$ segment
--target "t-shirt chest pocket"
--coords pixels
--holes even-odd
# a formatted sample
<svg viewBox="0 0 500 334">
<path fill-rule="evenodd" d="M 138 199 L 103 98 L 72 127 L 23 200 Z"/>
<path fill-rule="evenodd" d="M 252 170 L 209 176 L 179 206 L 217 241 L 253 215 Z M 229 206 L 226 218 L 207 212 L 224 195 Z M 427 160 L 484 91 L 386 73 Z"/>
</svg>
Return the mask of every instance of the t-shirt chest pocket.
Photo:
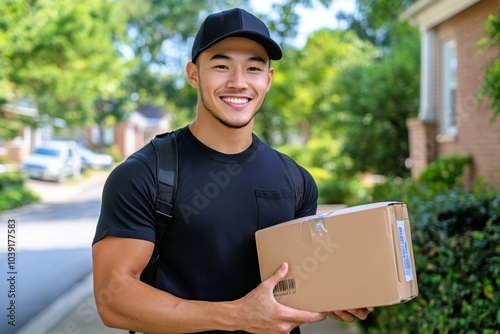
<svg viewBox="0 0 500 334">
<path fill-rule="evenodd" d="M 255 191 L 257 203 L 258 213 L 258 223 L 257 228 L 260 229 L 293 219 L 294 217 L 294 196 L 292 190 L 280 189 L 259 189 Z"/>
</svg>

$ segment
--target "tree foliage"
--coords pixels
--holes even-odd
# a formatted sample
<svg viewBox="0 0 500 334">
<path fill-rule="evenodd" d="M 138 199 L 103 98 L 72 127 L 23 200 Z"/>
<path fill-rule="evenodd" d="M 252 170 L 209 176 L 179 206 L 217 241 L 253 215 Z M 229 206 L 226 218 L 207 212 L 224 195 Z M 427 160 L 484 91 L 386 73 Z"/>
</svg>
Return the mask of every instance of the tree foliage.
<svg viewBox="0 0 500 334">
<path fill-rule="evenodd" d="M 499 56 L 500 50 L 500 15 L 490 15 L 485 25 L 485 30 L 487 35 L 480 43 L 486 51 L 489 51 L 491 56 L 486 59 L 486 69 L 483 81 L 483 86 L 479 94 L 489 98 L 489 104 L 493 112 L 493 120 L 500 115 L 500 60 Z"/>
<path fill-rule="evenodd" d="M 452 160 L 448 158 L 431 167 L 431 177 L 420 180 L 410 179 L 402 180 L 392 179 L 375 187 L 369 202 L 397 199 L 406 203 L 411 212 L 413 250 L 419 291 L 418 297 L 406 303 L 380 308 L 370 315 L 368 319 L 359 323 L 363 333 L 377 334 L 382 333 L 408 333 L 423 334 L 446 333 L 498 333 L 500 318 L 499 304 L 500 272 L 500 193 L 490 188 L 484 180 L 480 180 L 472 189 L 464 189 L 456 186 L 464 175 L 456 172 L 463 169 L 463 164 L 468 158 L 455 156 Z M 436 179 L 440 184 L 439 188 L 432 186 Z M 453 170 L 451 178 L 445 170 Z"/>
<path fill-rule="evenodd" d="M 155 104 L 175 116 L 174 126 L 182 125 L 194 116 L 196 100 L 194 90 L 186 84 L 184 68 L 190 57 L 190 47 L 199 24 L 208 13 L 236 6 L 251 10 L 248 0 L 179 2 L 172 0 L 121 1 L 103 0 L 51 0 L 39 1 L 19 0 L 0 2 L 0 101 L 13 101 L 12 97 L 33 97 L 41 114 L 64 119 L 71 125 L 96 123 L 102 127 L 114 124 L 140 105 Z M 399 11 L 412 1 L 405 0 L 358 1 L 358 11 L 350 17 L 343 16 L 351 25 L 351 32 L 324 30 L 315 32 L 301 51 L 287 43 L 295 36 L 299 10 L 312 5 L 314 0 L 292 0 L 274 3 L 270 13 L 255 13 L 269 23 L 272 35 L 280 41 L 285 51 L 285 60 L 273 64 L 277 70 L 273 86 L 257 119 L 256 129 L 269 143 L 280 144 L 297 137 L 304 144 L 314 137 L 323 138 L 326 132 L 344 149 L 341 154 L 357 162 L 355 170 L 399 174 L 407 150 L 407 136 L 404 121 L 416 107 L 418 80 L 418 34 L 396 21 Z M 326 6 L 336 0 L 320 0 Z"/>
<path fill-rule="evenodd" d="M 401 0 L 384 0 L 375 2 L 364 0 L 358 0 L 358 14 L 343 17 L 349 22 L 351 28 L 362 38 L 370 41 L 380 47 L 380 56 L 365 64 L 352 67 L 344 72 L 336 83 L 338 90 L 342 92 L 341 104 L 346 116 L 339 120 L 338 127 L 345 129 L 345 138 L 342 152 L 353 160 L 353 172 L 365 172 L 379 174 L 404 176 L 409 173 L 405 167 L 405 161 L 409 154 L 408 134 L 406 124 L 407 119 L 418 113 L 420 64 L 419 35 L 418 30 L 406 23 L 398 21 L 399 13 L 413 1 Z"/>
<path fill-rule="evenodd" d="M 115 43 L 123 32 L 122 16 L 116 2 L 97 0 L 53 0 L 37 1 L 19 0 L 17 1 L 1 1 L 0 6 L 0 42 L 2 46 L 1 61 L 4 72 L 3 78 L 8 84 L 11 94 L 21 96 L 29 96 L 33 98 L 41 114 L 63 119 L 70 125 L 83 124 L 91 119 L 94 108 L 94 101 L 99 96 L 116 95 L 126 67 L 120 60 Z M 7 100 L 11 97 L 3 95 Z"/>
<path fill-rule="evenodd" d="M 212 12 L 238 6 L 252 11 L 248 0 L 209 0 L 190 2 L 148 0 L 140 2 L 129 0 L 120 1 L 104 0 L 46 0 L 42 1 L 22 0 L 17 1 L 9 0 L 0 2 L 0 103 L 12 103 L 17 99 L 32 98 L 36 104 L 40 114 L 49 116 L 40 119 L 62 118 L 71 126 L 96 123 L 103 127 L 119 121 L 140 104 L 157 104 L 180 116 L 184 120 L 193 115 L 195 103 L 194 92 L 185 84 L 184 67 L 189 58 L 190 48 L 195 33 L 204 17 Z M 274 36 L 286 45 L 287 38 L 294 37 L 300 6 L 310 7 L 314 0 L 293 0 L 274 4 L 272 13 L 255 13 L 268 22 Z M 4 130 L 15 123 L 12 116 Z M 319 0 L 325 6 L 334 0 Z"/>
<path fill-rule="evenodd" d="M 399 25 L 398 17 L 402 11 L 418 0 L 356 0 L 357 8 L 356 13 L 339 13 L 338 18 L 347 22 L 350 29 L 356 32 L 360 38 L 371 41 L 374 44 L 383 47 L 390 47 L 393 43 L 391 40 L 391 31 Z"/>
<path fill-rule="evenodd" d="M 268 96 L 268 102 L 263 111 L 268 117 L 263 117 L 268 131 L 271 125 L 279 125 L 282 131 L 295 133 L 305 146 L 314 133 L 318 134 L 323 131 L 332 131 L 331 122 L 338 114 L 337 106 L 340 98 L 338 88 L 334 83 L 344 70 L 356 64 L 362 64 L 374 57 L 377 51 L 371 44 L 360 40 L 354 33 L 338 30 L 323 29 L 313 33 L 309 38 L 303 50 L 287 50 L 286 60 L 275 63 L 276 73 L 273 83 L 273 87 Z"/>
<path fill-rule="evenodd" d="M 404 36 L 412 35 L 414 39 L 402 39 L 398 45 L 393 46 L 392 51 L 376 61 L 363 66 L 354 67 L 345 72 L 338 82 L 340 89 L 344 94 L 340 100 L 345 109 L 350 113 L 340 122 L 345 130 L 345 140 L 343 153 L 351 157 L 354 163 L 354 170 L 373 173 L 403 176 L 408 174 L 404 164 L 409 153 L 408 133 L 405 120 L 416 115 L 418 111 L 419 79 L 418 33 L 406 25 L 401 25 L 398 33 Z"/>
<path fill-rule="evenodd" d="M 286 60 L 274 64 L 277 70 L 261 120 L 256 122 L 271 140 L 280 144 L 290 138 L 271 136 L 274 130 L 284 133 L 295 132 L 300 138 L 302 145 L 306 145 L 311 137 L 325 138 L 325 133 L 329 133 L 331 145 L 340 145 L 339 159 L 349 159 L 349 163 L 343 164 L 344 168 L 350 166 L 351 170 L 328 170 L 336 174 L 345 173 L 351 177 L 359 173 L 371 173 L 402 176 L 408 173 L 404 163 L 409 154 L 409 147 L 406 120 L 418 113 L 420 48 L 418 30 L 405 23 L 398 21 L 399 14 L 411 1 L 386 0 L 378 2 L 358 1 L 358 13 L 342 16 L 350 25 L 349 31 L 318 31 L 312 34 L 303 50 L 286 50 Z"/>
</svg>

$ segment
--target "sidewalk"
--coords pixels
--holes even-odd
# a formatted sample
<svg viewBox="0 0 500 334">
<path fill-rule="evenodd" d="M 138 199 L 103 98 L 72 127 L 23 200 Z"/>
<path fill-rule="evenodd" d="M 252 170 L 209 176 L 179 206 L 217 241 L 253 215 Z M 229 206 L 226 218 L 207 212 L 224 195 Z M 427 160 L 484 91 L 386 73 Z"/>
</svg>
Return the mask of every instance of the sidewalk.
<svg viewBox="0 0 500 334">
<path fill-rule="evenodd" d="M 36 193 L 40 194 L 42 203 L 57 203 L 66 202 L 76 197 L 81 198 L 85 195 L 86 190 L 96 187 L 101 187 L 104 183 L 110 171 L 108 170 L 94 170 L 87 174 L 82 175 L 80 179 L 76 180 L 70 179 L 63 183 L 58 183 L 35 180 L 29 180 L 26 182 L 26 186 Z"/>
</svg>

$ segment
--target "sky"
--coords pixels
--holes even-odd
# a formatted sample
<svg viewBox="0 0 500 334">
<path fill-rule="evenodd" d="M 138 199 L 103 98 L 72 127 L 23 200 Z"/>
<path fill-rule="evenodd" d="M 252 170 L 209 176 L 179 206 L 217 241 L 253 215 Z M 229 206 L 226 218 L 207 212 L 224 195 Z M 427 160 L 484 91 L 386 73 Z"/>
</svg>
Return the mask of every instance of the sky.
<svg viewBox="0 0 500 334">
<path fill-rule="evenodd" d="M 308 37 L 312 32 L 325 27 L 332 28 L 344 28 L 339 22 L 335 20 L 336 13 L 340 11 L 350 12 L 354 12 L 356 1 L 354 0 L 333 0 L 333 4 L 327 9 L 318 1 L 314 0 L 313 3 L 314 4 L 313 8 L 303 8 L 300 10 L 301 20 L 298 30 L 298 36 L 294 43 L 296 47 L 304 47 Z M 251 0 L 250 2 L 252 7 L 258 12 L 266 13 L 271 9 L 272 3 L 280 2 L 284 0 Z"/>
</svg>

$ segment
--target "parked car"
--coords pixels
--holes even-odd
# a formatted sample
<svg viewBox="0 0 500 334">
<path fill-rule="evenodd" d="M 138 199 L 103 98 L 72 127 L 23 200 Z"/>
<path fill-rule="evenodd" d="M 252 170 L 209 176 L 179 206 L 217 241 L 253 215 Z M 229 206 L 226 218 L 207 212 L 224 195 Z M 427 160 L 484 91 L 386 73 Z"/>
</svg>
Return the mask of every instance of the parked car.
<svg viewBox="0 0 500 334">
<path fill-rule="evenodd" d="M 82 160 L 78 152 L 76 143 L 69 141 L 47 141 L 35 149 L 34 152 L 21 162 L 21 172 L 29 178 L 60 182 L 64 181 L 68 177 L 77 178 L 81 176 Z"/>
<path fill-rule="evenodd" d="M 91 150 L 87 148 L 82 146 L 78 146 L 78 151 L 82 159 L 82 170 L 91 169 L 104 169 L 111 168 L 113 164 L 113 159 L 110 155 L 101 153 L 96 153 Z"/>
</svg>

